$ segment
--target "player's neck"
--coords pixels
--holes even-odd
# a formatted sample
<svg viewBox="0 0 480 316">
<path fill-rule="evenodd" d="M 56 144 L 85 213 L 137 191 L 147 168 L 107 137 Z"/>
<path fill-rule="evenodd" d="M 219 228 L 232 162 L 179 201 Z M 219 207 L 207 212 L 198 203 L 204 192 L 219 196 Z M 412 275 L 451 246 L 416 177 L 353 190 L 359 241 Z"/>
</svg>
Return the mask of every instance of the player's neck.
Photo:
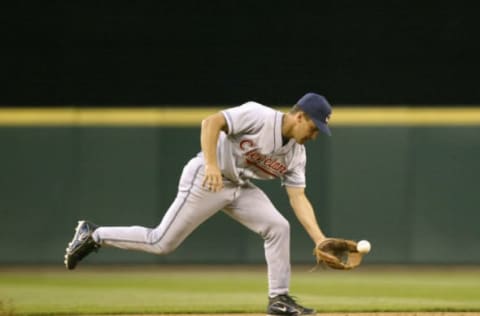
<svg viewBox="0 0 480 316">
<path fill-rule="evenodd" d="M 286 140 L 287 143 L 289 139 L 293 137 L 292 133 L 292 129 L 294 125 L 294 119 L 290 113 L 286 113 L 283 115 L 282 122 L 282 139 Z"/>
</svg>

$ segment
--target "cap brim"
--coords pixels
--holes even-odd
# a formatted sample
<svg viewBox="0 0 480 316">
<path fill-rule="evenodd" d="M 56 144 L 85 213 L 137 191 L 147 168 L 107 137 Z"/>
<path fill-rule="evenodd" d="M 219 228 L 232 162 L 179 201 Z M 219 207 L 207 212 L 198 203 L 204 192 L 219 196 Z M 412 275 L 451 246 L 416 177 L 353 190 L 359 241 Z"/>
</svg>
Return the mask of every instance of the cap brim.
<svg viewBox="0 0 480 316">
<path fill-rule="evenodd" d="M 331 132 L 327 124 L 318 120 L 313 119 L 318 129 L 329 136 L 331 136 Z"/>
</svg>

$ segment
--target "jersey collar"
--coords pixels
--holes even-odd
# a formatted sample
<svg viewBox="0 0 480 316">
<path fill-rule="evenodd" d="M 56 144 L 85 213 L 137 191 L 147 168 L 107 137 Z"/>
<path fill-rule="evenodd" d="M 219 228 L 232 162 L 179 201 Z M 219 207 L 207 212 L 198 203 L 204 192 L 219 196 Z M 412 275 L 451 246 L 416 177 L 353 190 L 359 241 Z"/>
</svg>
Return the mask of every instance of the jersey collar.
<svg viewBox="0 0 480 316">
<path fill-rule="evenodd" d="M 274 136 L 273 149 L 271 153 L 281 151 L 279 152 L 284 152 L 288 151 L 295 141 L 294 139 L 291 139 L 283 146 L 282 128 L 284 113 L 280 112 L 276 112 L 273 133 L 274 131 Z"/>
</svg>

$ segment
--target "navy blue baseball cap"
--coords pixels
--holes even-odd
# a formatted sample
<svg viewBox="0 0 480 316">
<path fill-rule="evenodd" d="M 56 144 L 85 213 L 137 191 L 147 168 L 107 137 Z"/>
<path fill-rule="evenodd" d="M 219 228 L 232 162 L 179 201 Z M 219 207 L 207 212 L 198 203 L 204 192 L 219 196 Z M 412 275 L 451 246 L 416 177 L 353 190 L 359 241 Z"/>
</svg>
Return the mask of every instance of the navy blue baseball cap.
<svg viewBox="0 0 480 316">
<path fill-rule="evenodd" d="M 324 96 L 311 92 L 304 95 L 296 104 L 308 115 L 310 119 L 312 119 L 318 128 L 320 130 L 330 136 L 331 132 L 328 125 L 329 118 L 332 112 L 331 106 Z"/>
</svg>

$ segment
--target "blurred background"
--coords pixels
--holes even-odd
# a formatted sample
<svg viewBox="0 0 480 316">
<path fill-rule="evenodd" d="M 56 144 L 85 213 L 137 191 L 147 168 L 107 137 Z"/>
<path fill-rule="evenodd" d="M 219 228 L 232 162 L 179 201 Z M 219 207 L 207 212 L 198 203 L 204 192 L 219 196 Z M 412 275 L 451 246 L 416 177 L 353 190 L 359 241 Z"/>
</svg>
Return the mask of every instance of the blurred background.
<svg viewBox="0 0 480 316">
<path fill-rule="evenodd" d="M 0 98 L 0 173 L 0 264 L 62 264 L 65 249 L 78 219 L 89 219 L 101 225 L 132 225 L 157 226 L 176 193 L 177 182 L 184 164 L 199 151 L 199 115 L 252 100 L 271 106 L 286 108 L 294 104 L 305 92 L 313 91 L 325 95 L 333 105 L 332 138 L 322 137 L 308 146 L 307 193 L 315 207 L 320 224 L 328 235 L 370 240 L 374 249 L 365 261 L 372 264 L 480 264 L 479 194 L 480 154 L 479 24 L 476 11 L 468 2 L 408 1 L 116 1 L 11 1 L 1 5 Z M 92 263 L 264 263 L 262 240 L 220 212 L 192 234 L 176 252 L 165 257 L 108 249 L 88 261 Z M 278 181 L 258 183 L 292 224 L 292 256 L 294 263 L 312 263 L 311 242 L 293 216 L 283 189 Z M 199 113 L 198 119 L 183 119 L 188 111 Z M 167 123 L 171 114 L 177 123 Z M 123 118 L 111 123 L 118 114 Z"/>
</svg>

